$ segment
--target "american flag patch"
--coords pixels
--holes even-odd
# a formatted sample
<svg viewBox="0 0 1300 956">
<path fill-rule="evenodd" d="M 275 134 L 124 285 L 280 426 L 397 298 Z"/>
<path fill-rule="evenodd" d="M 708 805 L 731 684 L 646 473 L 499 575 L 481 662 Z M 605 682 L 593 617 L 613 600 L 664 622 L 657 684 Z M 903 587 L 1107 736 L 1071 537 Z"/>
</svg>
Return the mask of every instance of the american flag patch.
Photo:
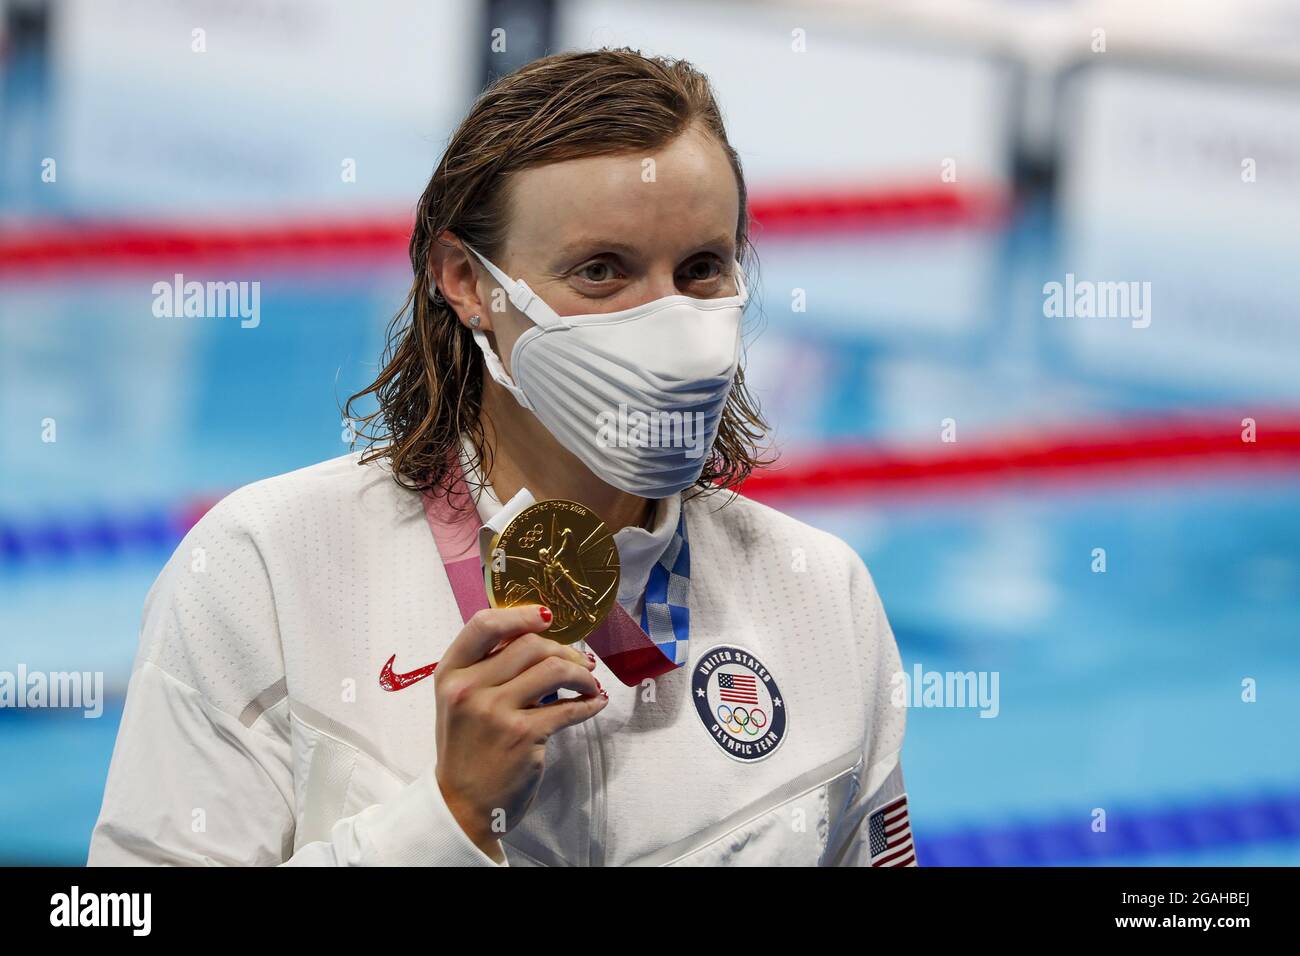
<svg viewBox="0 0 1300 956">
<path fill-rule="evenodd" d="M 871 855 L 870 866 L 877 867 L 917 866 L 905 793 L 871 814 L 868 821 L 868 836 Z"/>
<path fill-rule="evenodd" d="M 759 700 L 757 694 L 757 681 L 756 676 L 727 673 L 718 673 L 718 683 L 721 700 L 727 703 L 758 704 Z"/>
</svg>

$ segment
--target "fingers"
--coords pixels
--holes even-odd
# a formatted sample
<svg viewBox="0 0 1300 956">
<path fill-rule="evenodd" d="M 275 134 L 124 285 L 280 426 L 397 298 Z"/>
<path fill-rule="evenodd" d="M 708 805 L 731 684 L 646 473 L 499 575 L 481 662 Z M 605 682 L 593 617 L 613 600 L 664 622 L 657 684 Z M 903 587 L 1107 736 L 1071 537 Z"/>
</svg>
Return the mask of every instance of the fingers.
<svg viewBox="0 0 1300 956">
<path fill-rule="evenodd" d="M 499 642 L 511 640 L 523 634 L 543 631 L 549 627 L 552 617 L 550 611 L 538 605 L 522 605 L 517 607 L 480 610 L 473 615 L 450 645 L 440 661 L 439 671 L 447 671 L 468 667 L 483 659 Z"/>
<path fill-rule="evenodd" d="M 496 686 L 506 684 L 546 658 L 555 657 L 571 662 L 590 671 L 595 667 L 593 658 L 571 646 L 562 645 L 541 635 L 530 633 L 512 640 L 499 650 L 466 670 L 473 680 L 481 686 Z"/>
<path fill-rule="evenodd" d="M 566 727 L 578 724 L 592 717 L 607 705 L 609 699 L 601 693 L 594 696 L 561 699 L 552 703 L 533 708 L 528 713 L 528 719 L 537 730 L 540 737 L 548 737 Z"/>
<path fill-rule="evenodd" d="M 499 688 L 500 696 L 508 705 L 518 708 L 532 707 L 540 699 L 560 689 L 568 689 L 584 695 L 600 695 L 601 687 L 585 664 L 579 665 L 568 659 L 556 656 L 547 656 Z"/>
</svg>

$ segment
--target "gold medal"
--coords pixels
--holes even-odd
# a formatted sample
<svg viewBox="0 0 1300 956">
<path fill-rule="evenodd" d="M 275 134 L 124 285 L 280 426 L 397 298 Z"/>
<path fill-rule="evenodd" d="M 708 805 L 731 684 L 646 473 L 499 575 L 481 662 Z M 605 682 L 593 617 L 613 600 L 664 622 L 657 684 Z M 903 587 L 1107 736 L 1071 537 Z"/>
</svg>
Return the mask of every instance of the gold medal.
<svg viewBox="0 0 1300 956">
<path fill-rule="evenodd" d="M 578 503 L 561 499 L 539 501 L 520 512 L 493 540 L 485 576 L 487 595 L 492 608 L 534 603 L 546 605 L 555 617 L 543 635 L 564 644 L 572 644 L 588 636 L 604 619 L 616 601 L 621 569 L 616 546 L 607 526 L 593 511 Z"/>
</svg>

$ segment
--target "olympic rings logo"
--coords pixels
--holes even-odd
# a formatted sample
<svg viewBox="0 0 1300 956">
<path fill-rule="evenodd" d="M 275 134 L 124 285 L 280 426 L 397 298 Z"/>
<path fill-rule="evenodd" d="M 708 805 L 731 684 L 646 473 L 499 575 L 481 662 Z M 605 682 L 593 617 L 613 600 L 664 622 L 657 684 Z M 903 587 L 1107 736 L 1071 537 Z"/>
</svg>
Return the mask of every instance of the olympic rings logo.
<svg viewBox="0 0 1300 956">
<path fill-rule="evenodd" d="M 531 548 L 539 542 L 544 534 L 544 530 L 541 524 L 537 523 L 530 529 L 521 536 L 520 542 L 524 547 Z"/>
<path fill-rule="evenodd" d="M 747 709 L 741 706 L 732 708 L 725 704 L 719 704 L 716 711 L 718 718 L 726 729 L 733 734 L 738 735 L 743 733 L 753 737 L 761 734 L 766 726 L 768 719 L 764 711 L 760 708 Z"/>
</svg>

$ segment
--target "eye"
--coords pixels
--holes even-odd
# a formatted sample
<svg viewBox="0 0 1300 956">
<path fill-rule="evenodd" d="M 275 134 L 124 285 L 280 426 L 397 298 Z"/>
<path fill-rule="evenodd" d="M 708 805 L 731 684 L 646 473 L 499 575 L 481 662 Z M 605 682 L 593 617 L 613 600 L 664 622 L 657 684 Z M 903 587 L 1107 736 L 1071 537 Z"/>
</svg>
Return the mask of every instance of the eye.
<svg viewBox="0 0 1300 956">
<path fill-rule="evenodd" d="M 678 281 L 688 284 L 715 282 L 723 276 L 723 270 L 721 260 L 711 255 L 693 260 L 678 275 Z"/>
<path fill-rule="evenodd" d="M 594 284 L 600 284 L 616 278 L 618 274 L 612 263 L 606 260 L 598 259 L 587 263 L 579 267 L 574 274 L 583 279 Z"/>
</svg>

